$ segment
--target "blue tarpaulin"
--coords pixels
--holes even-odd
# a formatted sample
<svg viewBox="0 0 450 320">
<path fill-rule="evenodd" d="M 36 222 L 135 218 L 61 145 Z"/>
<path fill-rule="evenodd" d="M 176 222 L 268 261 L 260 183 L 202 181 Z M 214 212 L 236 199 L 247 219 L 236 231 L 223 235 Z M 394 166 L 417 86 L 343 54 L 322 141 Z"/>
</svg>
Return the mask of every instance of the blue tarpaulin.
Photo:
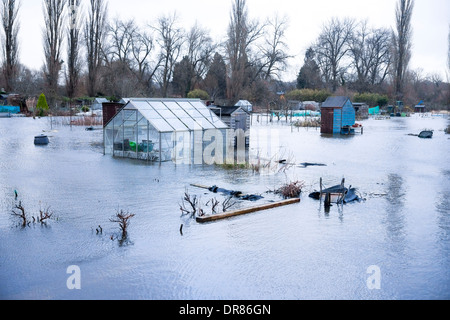
<svg viewBox="0 0 450 320">
<path fill-rule="evenodd" d="M 0 106 L 0 113 L 7 113 L 16 114 L 20 113 L 20 107 L 18 106 Z"/>
<path fill-rule="evenodd" d="M 369 114 L 372 115 L 378 115 L 380 112 L 380 107 L 378 106 L 374 108 L 369 108 Z"/>
</svg>

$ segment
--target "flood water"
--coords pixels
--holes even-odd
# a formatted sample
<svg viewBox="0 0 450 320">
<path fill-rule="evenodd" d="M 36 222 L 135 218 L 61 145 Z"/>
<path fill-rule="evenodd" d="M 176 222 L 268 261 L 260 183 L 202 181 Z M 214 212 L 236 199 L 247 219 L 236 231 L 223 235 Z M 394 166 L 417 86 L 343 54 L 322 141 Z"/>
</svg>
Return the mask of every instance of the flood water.
<svg viewBox="0 0 450 320">
<path fill-rule="evenodd" d="M 449 122 L 445 117 L 413 117 L 363 121 L 365 133 L 347 137 L 324 137 L 315 129 L 292 129 L 286 125 L 258 123 L 254 117 L 251 135 L 251 153 L 259 152 L 263 160 L 283 158 L 297 164 L 305 162 L 326 164 L 304 168 L 294 165 L 284 169 L 276 164 L 260 172 L 245 169 L 231 170 L 216 166 L 192 166 L 167 163 L 153 165 L 134 160 L 116 159 L 103 155 L 102 130 L 86 131 L 84 127 L 57 126 L 46 119 L 13 118 L 0 120 L 0 299 L 191 299 L 195 300 L 214 299 L 280 300 L 289 299 L 450 299 L 450 136 L 443 133 Z M 185 191 L 197 195 L 202 203 L 219 196 L 190 184 L 215 185 L 233 190 L 264 195 L 264 199 L 254 203 L 239 202 L 237 206 L 252 206 L 276 199 L 275 195 L 266 192 L 296 179 L 304 182 L 301 203 L 206 224 L 181 216 L 180 203 Z M 307 197 L 309 193 L 318 189 L 321 176 L 326 187 L 339 184 L 342 180 L 356 188 L 364 200 L 340 206 L 333 205 L 327 213 L 320 202 Z M 11 215 L 15 200 L 14 190 L 30 218 L 38 215 L 40 209 L 50 208 L 55 216 L 44 225 L 32 222 L 26 227 L 20 227 L 20 219 Z M 121 243 L 116 239 L 119 233 L 118 225 L 110 221 L 119 209 L 135 214 L 131 221 L 128 241 Z M 74 265 L 80 268 L 81 290 L 68 290 L 68 267 Z M 33 137 L 44 132 L 49 135 L 50 145 L 43 147 L 33 145 Z M 434 129 L 434 137 L 430 140 L 408 135 L 417 134 L 424 128 Z M 100 235 L 96 231 L 99 225 L 104 229 Z"/>
</svg>

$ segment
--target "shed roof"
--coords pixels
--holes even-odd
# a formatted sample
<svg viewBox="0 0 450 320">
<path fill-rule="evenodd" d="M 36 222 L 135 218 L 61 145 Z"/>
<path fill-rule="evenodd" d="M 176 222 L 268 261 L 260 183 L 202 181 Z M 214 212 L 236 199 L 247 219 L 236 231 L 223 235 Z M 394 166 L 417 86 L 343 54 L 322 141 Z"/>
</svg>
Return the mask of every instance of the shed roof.
<svg viewBox="0 0 450 320">
<path fill-rule="evenodd" d="M 343 107 L 347 102 L 350 98 L 346 96 L 333 96 L 333 97 L 326 98 L 328 99 L 322 104 L 322 108 L 326 108 L 328 107 L 330 108 Z"/>
<path fill-rule="evenodd" d="M 238 101 L 235 105 L 235 106 L 239 106 L 243 107 L 242 106 L 246 107 L 248 106 L 252 106 L 252 105 L 249 101 L 245 100 L 242 100 Z"/>
<path fill-rule="evenodd" d="M 218 116 L 222 115 L 223 116 L 229 116 L 233 114 L 235 112 L 240 109 L 245 112 L 240 106 L 216 106 L 214 105 L 209 108 Z M 220 110 L 216 109 L 219 108 Z"/>
<path fill-rule="evenodd" d="M 95 98 L 94 102 L 97 103 L 101 104 L 104 103 L 110 102 L 108 99 L 104 98 Z"/>
<path fill-rule="evenodd" d="M 137 110 L 160 132 L 188 131 L 214 129 L 227 129 L 228 127 L 210 110 L 198 99 L 160 99 L 138 98 L 126 98 L 127 103 L 122 110 Z"/>
</svg>

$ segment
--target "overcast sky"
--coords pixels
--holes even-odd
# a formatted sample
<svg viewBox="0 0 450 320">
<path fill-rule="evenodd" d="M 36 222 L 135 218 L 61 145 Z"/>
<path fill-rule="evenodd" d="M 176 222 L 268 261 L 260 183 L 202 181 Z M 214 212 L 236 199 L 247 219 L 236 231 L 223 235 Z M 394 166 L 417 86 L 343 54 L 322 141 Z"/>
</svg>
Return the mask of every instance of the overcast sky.
<svg viewBox="0 0 450 320">
<path fill-rule="evenodd" d="M 286 37 L 290 52 L 295 58 L 290 60 L 289 72 L 285 75 L 284 80 L 294 80 L 303 62 L 305 50 L 319 35 L 322 25 L 333 17 L 351 17 L 360 20 L 367 19 L 370 26 L 391 28 L 395 27 L 395 7 L 398 0 L 247 0 L 248 11 L 250 18 L 263 20 L 277 15 L 288 18 L 289 26 Z M 209 29 L 214 40 L 221 41 L 225 37 L 230 18 L 232 0 L 108 0 L 109 6 L 109 14 L 111 18 L 118 17 L 126 19 L 132 19 L 143 25 L 153 23 L 157 17 L 177 11 L 181 25 L 188 29 L 196 22 L 203 27 Z M 447 67 L 448 37 L 450 22 L 450 0 L 415 0 L 415 5 L 412 23 L 413 27 L 413 47 L 412 58 L 410 68 L 415 69 L 421 68 L 424 74 L 439 73 L 445 80 Z M 22 0 L 22 6 L 20 12 L 21 24 L 20 37 L 21 62 L 30 68 L 37 69 L 43 65 L 42 33 L 43 23 L 42 0 Z M 87 7 L 88 0 L 82 0 L 83 6 Z"/>
</svg>

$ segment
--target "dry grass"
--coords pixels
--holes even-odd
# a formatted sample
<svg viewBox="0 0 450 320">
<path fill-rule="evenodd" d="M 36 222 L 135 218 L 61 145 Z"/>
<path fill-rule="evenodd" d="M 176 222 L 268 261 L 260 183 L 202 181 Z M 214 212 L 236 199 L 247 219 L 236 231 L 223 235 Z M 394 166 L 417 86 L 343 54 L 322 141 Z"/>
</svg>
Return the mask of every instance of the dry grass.
<svg viewBox="0 0 450 320">
<path fill-rule="evenodd" d="M 296 120 L 297 121 L 293 122 L 293 126 L 298 127 L 310 127 L 317 128 L 321 126 L 321 119 L 319 118 L 308 118 L 310 119 Z"/>
<path fill-rule="evenodd" d="M 70 116 L 58 117 L 49 117 L 49 121 L 52 121 L 53 126 L 54 125 L 67 126 L 71 125 L 74 126 L 102 126 L 103 124 L 103 117 L 93 115 L 95 116 L 76 116 L 68 117 Z"/>
</svg>

